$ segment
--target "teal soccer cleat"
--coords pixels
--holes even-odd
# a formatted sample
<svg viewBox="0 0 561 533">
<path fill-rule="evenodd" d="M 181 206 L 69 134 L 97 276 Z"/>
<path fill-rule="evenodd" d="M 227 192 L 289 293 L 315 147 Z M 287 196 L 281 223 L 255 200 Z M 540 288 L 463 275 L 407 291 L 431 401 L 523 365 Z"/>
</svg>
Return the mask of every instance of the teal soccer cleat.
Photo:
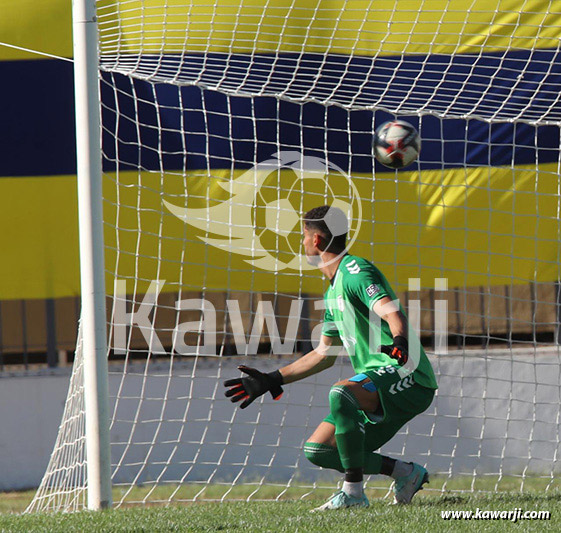
<svg viewBox="0 0 561 533">
<path fill-rule="evenodd" d="M 419 464 L 412 463 L 413 467 L 411 474 L 396 479 L 393 490 L 394 492 L 394 504 L 406 504 L 410 503 L 413 497 L 418 491 L 422 489 L 423 484 L 429 482 L 429 476 L 427 470 Z"/>
<path fill-rule="evenodd" d="M 347 495 L 344 491 L 341 490 L 332 496 L 326 503 L 319 507 L 311 511 L 314 512 L 355 507 L 369 507 L 369 502 L 365 494 L 358 498 Z"/>
</svg>

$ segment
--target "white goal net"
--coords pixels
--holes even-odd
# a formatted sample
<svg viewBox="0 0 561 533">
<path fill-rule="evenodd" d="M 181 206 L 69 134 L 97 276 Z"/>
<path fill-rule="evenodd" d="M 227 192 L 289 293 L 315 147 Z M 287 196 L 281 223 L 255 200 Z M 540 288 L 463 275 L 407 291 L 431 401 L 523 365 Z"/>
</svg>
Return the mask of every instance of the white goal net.
<svg viewBox="0 0 561 533">
<path fill-rule="evenodd" d="M 353 372 L 345 356 L 329 371 L 286 387 L 283 399 L 274 403 L 268 394 L 242 412 L 224 398 L 222 381 L 239 376 L 239 363 L 270 371 L 303 354 L 322 315 L 319 303 L 327 282 L 301 258 L 300 216 L 306 210 L 323 204 L 338 205 L 350 216 L 350 252 L 372 261 L 385 273 L 419 331 L 440 383 L 438 394 L 429 410 L 409 423 L 382 449 L 385 454 L 426 464 L 432 476 L 431 490 L 546 490 L 555 486 L 560 467 L 561 364 L 559 347 L 560 285 L 560 240 L 561 2 L 499 0 L 379 2 L 274 0 L 260 1 L 106 0 L 98 1 L 106 280 L 108 293 L 109 373 L 113 497 L 116 505 L 207 500 L 305 497 L 318 489 L 334 487 L 340 477 L 309 464 L 302 452 L 304 442 L 327 413 L 329 386 Z M 81 348 L 79 342 L 64 416 L 48 469 L 29 511 L 76 510 L 85 507 L 86 467 Z M 379 124 L 397 117 L 417 127 L 423 143 L 418 162 L 402 171 L 390 171 L 372 159 L 372 134 Z M 366 488 L 387 490 L 386 480 L 373 475 Z"/>
</svg>

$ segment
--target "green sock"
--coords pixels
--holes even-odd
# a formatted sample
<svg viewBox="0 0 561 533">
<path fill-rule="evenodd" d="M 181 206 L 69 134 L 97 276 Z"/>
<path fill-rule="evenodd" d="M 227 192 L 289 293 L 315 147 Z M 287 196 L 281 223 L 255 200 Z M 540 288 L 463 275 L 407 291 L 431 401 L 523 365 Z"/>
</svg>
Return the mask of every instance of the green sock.
<svg viewBox="0 0 561 533">
<path fill-rule="evenodd" d="M 332 469 L 343 473 L 345 470 L 342 464 L 337 448 L 328 445 L 310 442 L 306 442 L 304 446 L 304 452 L 308 460 L 314 464 L 323 468 Z M 380 473 L 382 461 L 382 457 L 379 453 L 368 452 L 364 454 L 363 461 L 364 474 L 370 475 Z"/>
<path fill-rule="evenodd" d="M 308 460 L 315 465 L 324 468 L 336 470 L 343 473 L 344 469 L 341 462 L 337 448 L 323 444 L 310 442 L 306 442 L 304 446 L 304 452 Z"/>
</svg>

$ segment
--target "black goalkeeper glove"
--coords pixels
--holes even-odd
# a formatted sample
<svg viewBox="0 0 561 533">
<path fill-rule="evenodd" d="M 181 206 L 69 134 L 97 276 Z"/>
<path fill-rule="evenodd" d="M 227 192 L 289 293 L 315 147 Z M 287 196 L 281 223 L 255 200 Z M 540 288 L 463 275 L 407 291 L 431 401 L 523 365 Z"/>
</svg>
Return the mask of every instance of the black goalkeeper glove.
<svg viewBox="0 0 561 533">
<path fill-rule="evenodd" d="M 230 401 L 234 403 L 244 400 L 239 408 L 244 409 L 252 403 L 257 398 L 269 391 L 274 400 L 279 400 L 283 393 L 283 390 L 281 386 L 283 382 L 283 377 L 279 370 L 265 374 L 256 369 L 241 365 L 237 368 L 248 375 L 245 377 L 224 381 L 224 386 L 230 388 L 225 392 L 225 396 L 230 398 Z"/>
<path fill-rule="evenodd" d="M 397 360 L 398 364 L 401 366 L 405 365 L 408 361 L 408 341 L 406 337 L 400 336 L 394 336 L 392 345 L 381 345 L 378 350 L 388 355 L 392 358 Z"/>
</svg>

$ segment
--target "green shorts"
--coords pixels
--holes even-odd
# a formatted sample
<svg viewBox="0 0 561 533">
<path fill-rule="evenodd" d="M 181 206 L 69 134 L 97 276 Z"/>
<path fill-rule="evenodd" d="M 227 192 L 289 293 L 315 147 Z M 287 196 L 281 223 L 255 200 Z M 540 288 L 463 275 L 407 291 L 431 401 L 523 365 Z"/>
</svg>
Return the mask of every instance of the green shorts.
<svg viewBox="0 0 561 533">
<path fill-rule="evenodd" d="M 375 413 L 363 413 L 365 425 L 365 451 L 372 451 L 376 450 L 389 441 L 407 422 L 427 409 L 432 402 L 435 390 L 416 384 L 412 375 L 402 378 L 398 373 L 396 368 L 390 365 L 373 370 L 369 370 L 350 379 L 359 383 L 369 378 L 376 388 L 380 399 L 380 406 Z M 333 417 L 330 413 L 323 421 L 336 425 Z"/>
</svg>

